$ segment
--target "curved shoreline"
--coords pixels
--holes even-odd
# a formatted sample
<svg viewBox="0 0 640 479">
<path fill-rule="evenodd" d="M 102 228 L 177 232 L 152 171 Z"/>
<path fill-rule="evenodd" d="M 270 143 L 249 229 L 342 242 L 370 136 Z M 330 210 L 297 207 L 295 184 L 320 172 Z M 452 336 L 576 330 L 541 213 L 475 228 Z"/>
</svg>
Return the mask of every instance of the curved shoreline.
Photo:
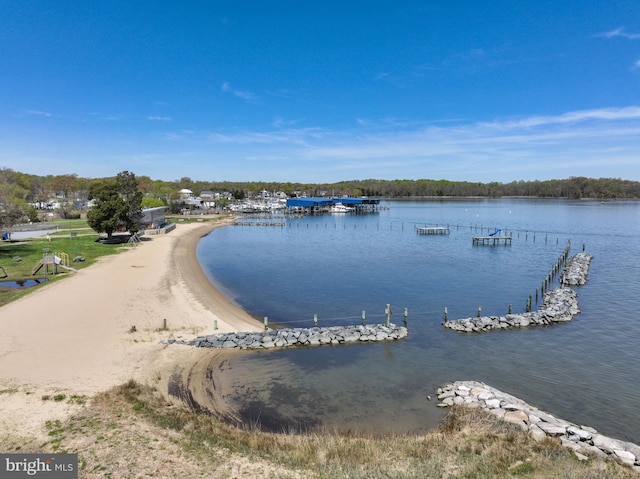
<svg viewBox="0 0 640 479">
<path fill-rule="evenodd" d="M 205 273 L 197 257 L 197 246 L 200 240 L 209 234 L 215 229 L 230 224 L 226 222 L 211 224 L 205 224 L 181 238 L 174 247 L 171 257 L 172 268 L 176 269 L 195 297 L 204 307 L 215 315 L 219 321 L 218 328 L 220 332 L 257 331 L 262 330 L 262 324 L 215 287 Z M 213 322 L 210 328 L 213 329 Z"/>
<path fill-rule="evenodd" d="M 225 220 L 214 223 L 181 224 L 169 234 L 149 237 L 138 246 L 115 255 L 103 257 L 95 264 L 0 308 L 0 324 L 4 331 L 0 338 L 0 392 L 0 427 L 17 435 L 46 437 L 45 422 L 54 419 L 63 420 L 82 406 L 40 399 L 57 395 L 89 397 L 132 379 L 161 387 L 176 364 L 200 361 L 203 356 L 203 350 L 193 354 L 173 348 L 170 352 L 163 340 L 212 333 L 216 320 L 219 332 L 252 331 L 261 329 L 260 323 L 216 289 L 207 278 L 196 258 L 196 246 L 201 237 L 226 224 Z"/>
<path fill-rule="evenodd" d="M 166 236 L 152 238 L 137 248 L 108 257 L 64 280 L 44 287 L 37 292 L 0 308 L 0 320 L 4 330 L 0 341 L 0 415 L 0 427 L 21 437 L 32 435 L 46 437 L 45 421 L 62 420 L 83 406 L 42 400 L 43 395 L 58 393 L 92 395 L 132 379 L 156 384 L 166 394 L 174 387 L 174 396 L 191 407 L 205 404 L 214 409 L 216 414 L 232 422 L 238 419 L 223 399 L 228 388 L 222 376 L 212 383 L 212 372 L 225 368 L 228 355 L 243 353 L 195 348 L 172 348 L 162 341 L 174 337 L 189 336 L 213 331 L 213 320 L 217 319 L 219 332 L 260 331 L 264 326 L 217 289 L 206 276 L 196 257 L 198 240 L 226 222 L 213 224 L 184 224 Z M 168 321 L 167 330 L 161 328 L 163 318 Z M 129 331 L 134 324 L 137 332 Z"/>
</svg>

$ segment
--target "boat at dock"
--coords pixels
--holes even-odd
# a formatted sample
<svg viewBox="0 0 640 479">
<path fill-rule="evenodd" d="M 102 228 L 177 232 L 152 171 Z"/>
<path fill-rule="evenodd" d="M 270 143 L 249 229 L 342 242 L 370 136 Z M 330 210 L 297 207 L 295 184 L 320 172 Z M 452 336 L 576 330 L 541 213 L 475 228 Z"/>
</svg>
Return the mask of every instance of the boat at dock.
<svg viewBox="0 0 640 479">
<path fill-rule="evenodd" d="M 333 213 L 339 213 L 337 214 L 344 213 L 351 213 L 353 210 L 353 208 L 348 207 L 343 204 L 344 203 L 338 202 L 337 202 L 330 207 L 330 212 Z"/>
</svg>

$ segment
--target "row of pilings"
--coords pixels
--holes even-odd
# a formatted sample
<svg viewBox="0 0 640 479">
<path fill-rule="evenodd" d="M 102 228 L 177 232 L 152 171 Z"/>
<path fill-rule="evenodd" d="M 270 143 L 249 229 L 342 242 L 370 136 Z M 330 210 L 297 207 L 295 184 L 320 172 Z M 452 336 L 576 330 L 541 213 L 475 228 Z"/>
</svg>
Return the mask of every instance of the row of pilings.
<svg viewBox="0 0 640 479">
<path fill-rule="evenodd" d="M 530 311 L 531 294 L 527 306 L 527 312 L 520 314 L 512 314 L 510 305 L 509 312 L 506 316 L 489 316 L 481 317 L 479 309 L 477 318 L 468 318 L 448 321 L 445 312 L 445 320 L 443 326 L 449 329 L 462 332 L 474 332 L 523 327 L 535 325 L 545 325 L 560 322 L 571 321 L 579 311 L 577 299 L 577 293 L 570 288 L 564 287 L 564 284 L 580 285 L 585 284 L 589 267 L 592 257 L 584 252 L 568 258 L 568 252 L 570 248 L 570 243 L 554 265 L 551 271 L 545 280 L 549 279 L 549 283 L 560 271 L 566 262 L 565 270 L 560 274 L 564 274 L 571 264 L 571 274 L 567 274 L 567 278 L 561 279 L 561 287 L 545 291 L 543 295 L 543 303 L 538 311 Z"/>
<path fill-rule="evenodd" d="M 439 227 L 445 227 L 451 230 L 459 231 L 468 228 L 468 232 L 484 234 L 485 230 L 488 235 L 500 228 L 476 224 L 463 225 L 458 223 L 454 225 L 448 224 L 436 224 L 395 222 L 390 222 L 387 224 L 376 223 L 374 226 L 366 223 L 358 223 L 348 224 L 342 221 L 333 223 L 305 222 L 288 222 L 280 220 L 282 217 L 275 216 L 271 217 L 247 216 L 236 219 L 233 225 L 243 227 L 273 227 L 303 229 L 338 229 L 339 226 L 342 229 L 366 230 L 371 229 L 379 230 L 384 229 L 392 230 L 397 229 L 403 231 L 409 227 L 414 230 L 424 227 L 434 226 Z M 503 235 L 518 239 L 524 238 L 525 242 L 531 240 L 535 244 L 540 233 L 529 231 L 517 231 L 502 229 Z M 544 233 L 544 243 L 548 245 L 550 238 L 548 233 Z M 555 237 L 555 244 L 559 244 L 561 238 Z M 257 221 L 248 221 L 253 218 Z M 274 221 L 269 221 L 270 217 Z"/>
<path fill-rule="evenodd" d="M 552 266 L 549 272 L 543 280 L 540 288 L 536 288 L 535 295 L 535 304 L 539 302 L 540 297 L 544 297 L 545 294 L 549 289 L 553 282 L 561 272 L 569 256 L 571 248 L 571 240 L 568 240 L 566 247 Z M 528 295 L 526 311 L 530 312 L 532 308 L 533 295 Z"/>
</svg>

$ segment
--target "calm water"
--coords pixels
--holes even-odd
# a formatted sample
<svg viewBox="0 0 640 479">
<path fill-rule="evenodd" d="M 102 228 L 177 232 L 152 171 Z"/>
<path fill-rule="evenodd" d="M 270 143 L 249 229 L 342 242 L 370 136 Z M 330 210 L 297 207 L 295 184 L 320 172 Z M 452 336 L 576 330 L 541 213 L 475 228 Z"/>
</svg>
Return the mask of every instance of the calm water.
<svg viewBox="0 0 640 479">
<path fill-rule="evenodd" d="M 387 208 L 370 215 L 330 215 L 287 218 L 285 227 L 225 227 L 204 238 L 198 246 L 198 258 L 214 283 L 250 313 L 290 327 L 311 327 L 316 313 L 319 325 L 359 324 L 364 309 L 368 323 L 384 322 L 385 304 L 391 304 L 393 322 L 402 324 L 404 308 L 408 310 L 409 339 L 391 343 L 247 353 L 236 356 L 222 373 L 235 385 L 228 398 L 249 420 L 274 430 L 321 428 L 380 432 L 419 432 L 433 427 L 443 417 L 434 400 L 426 400 L 443 383 L 466 379 L 483 381 L 567 420 L 595 427 L 606 434 L 640 444 L 640 240 L 640 202 L 591 202 L 544 200 L 481 199 L 449 201 L 395 201 L 382 203 Z M 523 312 L 529 295 L 533 295 L 570 239 L 574 255 L 584 249 L 593 256 L 588 284 L 577 288 L 581 312 L 572 323 L 542 328 L 469 335 L 452 332 L 441 327 L 445 306 L 451 319 L 475 316 L 480 306 L 485 315 L 506 314 L 511 303 L 514 312 Z M 471 237 L 490 233 L 499 227 L 513 234 L 513 246 L 472 246 Z M 416 226 L 449 225 L 452 234 L 444 236 L 418 236 Z"/>
</svg>

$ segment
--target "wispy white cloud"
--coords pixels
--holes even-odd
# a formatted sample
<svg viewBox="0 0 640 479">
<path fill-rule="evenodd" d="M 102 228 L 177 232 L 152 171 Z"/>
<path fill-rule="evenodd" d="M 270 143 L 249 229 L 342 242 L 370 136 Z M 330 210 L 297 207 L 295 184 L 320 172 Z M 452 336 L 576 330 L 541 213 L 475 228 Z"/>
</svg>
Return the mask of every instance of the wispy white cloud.
<svg viewBox="0 0 640 479">
<path fill-rule="evenodd" d="M 347 173 L 354 178 L 374 177 L 389 178 L 440 178 L 475 181 L 510 181 L 520 179 L 538 179 L 574 176 L 609 176 L 640 179 L 640 167 L 637 160 L 640 156 L 640 107 L 631 106 L 624 108 L 608 108 L 568 112 L 554 116 L 538 116 L 489 122 L 411 125 L 400 130 L 396 124 L 385 129 L 380 123 L 370 127 L 365 120 L 352 130 L 331 130 L 319 128 L 271 128 L 264 131 L 191 132 L 181 137 L 179 141 L 209 145 L 238 156 L 239 161 L 268 164 L 273 168 L 280 167 L 283 175 L 292 168 L 314 170 L 322 166 L 323 181 L 342 180 Z"/>
<path fill-rule="evenodd" d="M 601 33 L 596 36 L 600 37 L 609 38 L 614 38 L 618 37 L 625 38 L 631 40 L 640 40 L 640 33 L 627 33 L 623 27 L 620 27 L 613 30 L 607 32 Z"/>
<path fill-rule="evenodd" d="M 575 123 L 593 120 L 610 121 L 640 119 L 640 107 L 634 106 L 621 108 L 607 108 L 575 111 L 553 116 L 533 116 L 515 120 L 499 121 L 482 124 L 485 126 L 494 127 L 503 129 L 536 127 L 546 125 Z"/>
<path fill-rule="evenodd" d="M 172 118 L 170 117 L 158 116 L 147 116 L 147 119 L 151 121 L 172 121 Z"/>
<path fill-rule="evenodd" d="M 162 155 L 153 161 L 142 154 L 130 159 L 133 163 L 157 176 L 161 168 L 171 172 L 162 174 L 167 177 L 194 176 L 190 165 L 198 165 L 197 174 L 227 179 L 319 182 L 369 178 L 406 179 L 429 178 L 484 182 L 564 178 L 572 176 L 617 177 L 640 181 L 640 106 L 570 111 L 555 115 L 497 119 L 491 122 L 460 119 L 454 121 L 413 123 L 386 119 L 354 119 L 353 128 L 333 129 L 314 127 L 297 127 L 278 117 L 264 128 L 224 129 L 217 130 L 179 129 L 165 134 L 166 143 L 159 145 L 156 136 L 145 151 Z M 178 158 L 189 158 L 187 163 Z"/>
<path fill-rule="evenodd" d="M 224 82 L 222 85 L 221 90 L 226 93 L 230 93 L 239 98 L 248 102 L 252 103 L 258 101 L 258 96 L 252 92 L 243 90 L 234 89 L 229 82 Z"/>
<path fill-rule="evenodd" d="M 291 127 L 291 126 L 296 124 L 300 122 L 297 120 L 287 120 L 280 117 L 275 117 L 271 124 L 273 128 L 279 129 L 287 127 Z"/>
<path fill-rule="evenodd" d="M 27 110 L 24 112 L 28 115 L 37 116 L 50 117 L 55 116 L 51 113 L 46 111 L 36 110 Z"/>
</svg>

